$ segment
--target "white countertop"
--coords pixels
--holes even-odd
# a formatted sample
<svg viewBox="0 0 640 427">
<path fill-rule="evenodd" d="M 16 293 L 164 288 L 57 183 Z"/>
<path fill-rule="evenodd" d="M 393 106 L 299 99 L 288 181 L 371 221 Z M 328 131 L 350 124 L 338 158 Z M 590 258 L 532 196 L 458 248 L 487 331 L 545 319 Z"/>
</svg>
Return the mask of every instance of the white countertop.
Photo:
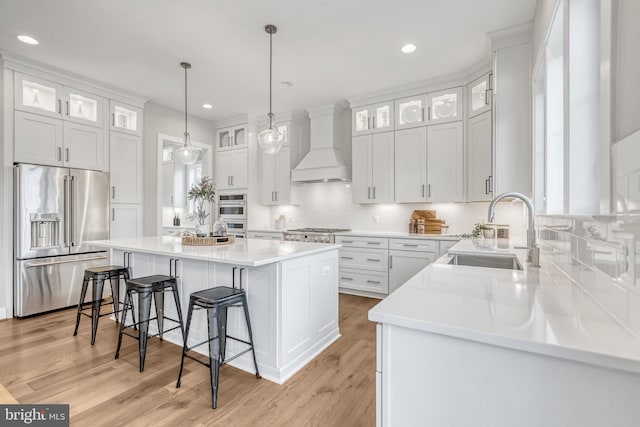
<svg viewBox="0 0 640 427">
<path fill-rule="evenodd" d="M 580 287 L 564 275 L 543 256 L 541 260 L 542 268 L 529 268 L 524 259 L 526 250 L 502 249 L 476 247 L 471 239 L 461 241 L 449 250 L 449 254 L 469 254 L 490 253 L 507 255 L 516 253 L 525 271 L 451 265 L 442 262 L 444 258 L 426 268 L 369 311 L 369 320 L 535 353 L 640 373 L 640 339 L 616 320 Z"/>
<path fill-rule="evenodd" d="M 251 228 L 246 231 L 251 232 L 258 232 L 277 233 L 282 233 L 286 231 L 286 229 L 282 228 L 281 229 L 271 228 Z"/>
<path fill-rule="evenodd" d="M 405 232 L 381 231 L 365 231 L 353 230 L 348 232 L 339 232 L 334 234 L 337 236 L 352 236 L 369 237 L 392 238 L 430 239 L 441 240 L 459 240 L 462 238 L 456 235 L 428 234 L 417 234 Z"/>
<path fill-rule="evenodd" d="M 181 237 L 165 236 L 151 237 L 94 241 L 86 242 L 97 246 L 130 251 L 172 256 L 178 258 L 185 258 L 245 266 L 256 267 L 298 257 L 337 249 L 342 245 L 305 242 L 294 242 L 275 240 L 251 239 L 237 239 L 235 243 L 229 245 L 213 246 L 182 246 Z"/>
</svg>

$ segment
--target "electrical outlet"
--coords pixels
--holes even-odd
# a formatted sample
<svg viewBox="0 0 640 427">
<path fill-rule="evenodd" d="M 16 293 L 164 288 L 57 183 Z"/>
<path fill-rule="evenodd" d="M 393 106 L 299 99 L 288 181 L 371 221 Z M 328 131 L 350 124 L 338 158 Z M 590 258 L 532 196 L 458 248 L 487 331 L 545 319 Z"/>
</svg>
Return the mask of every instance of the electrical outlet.
<svg viewBox="0 0 640 427">
<path fill-rule="evenodd" d="M 329 276 L 331 271 L 331 267 L 327 265 L 322 267 L 322 273 L 323 277 Z"/>
</svg>

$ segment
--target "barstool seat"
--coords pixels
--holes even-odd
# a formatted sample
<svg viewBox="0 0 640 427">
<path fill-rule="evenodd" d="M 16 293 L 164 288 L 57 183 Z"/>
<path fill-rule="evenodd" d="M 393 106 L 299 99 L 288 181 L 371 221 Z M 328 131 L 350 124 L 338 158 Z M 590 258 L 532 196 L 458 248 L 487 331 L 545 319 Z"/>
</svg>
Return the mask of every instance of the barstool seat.
<svg viewBox="0 0 640 427">
<path fill-rule="evenodd" d="M 117 314 L 120 312 L 119 289 L 120 279 L 129 280 L 129 268 L 117 265 L 104 266 L 92 267 L 85 270 L 78 308 L 75 328 L 73 336 L 77 336 L 81 315 L 84 315 L 92 318 L 92 328 L 91 345 L 95 345 L 99 318 L 113 314 L 118 322 L 118 318 Z M 102 303 L 102 299 L 105 280 L 109 280 L 112 294 L 112 303 Z M 92 301 L 85 303 L 86 295 L 90 280 L 92 283 Z M 113 304 L 113 311 L 101 314 L 100 312 L 101 306 Z M 91 315 L 85 313 L 84 304 L 91 304 Z"/>
<path fill-rule="evenodd" d="M 220 286 L 192 293 L 190 299 L 180 369 L 176 387 L 180 388 L 185 357 L 189 358 L 208 367 L 210 371 L 210 378 L 212 393 L 212 408 L 217 408 L 217 399 L 219 379 L 219 369 L 221 365 L 251 351 L 257 378 L 261 378 L 258 368 L 254 347 L 246 294 L 245 290 L 229 287 Z M 207 309 L 208 339 L 192 347 L 188 347 L 188 336 L 194 309 Z M 227 335 L 226 325 L 227 311 L 231 307 L 243 307 L 248 334 L 248 341 Z M 230 339 L 250 346 L 226 360 L 226 339 Z M 189 355 L 189 350 L 208 343 L 209 349 L 209 363 L 203 362 Z"/>
<path fill-rule="evenodd" d="M 139 371 L 143 372 L 144 368 L 147 344 L 148 339 L 159 335 L 161 341 L 165 333 L 179 328 L 184 338 L 184 328 L 176 277 L 163 275 L 151 275 L 127 280 L 125 297 L 115 358 L 118 360 L 123 334 L 139 340 Z M 164 295 L 165 291 L 171 291 L 173 295 L 178 317 L 174 319 L 164 315 Z M 156 319 L 158 326 L 158 334 L 148 335 L 149 322 Z M 135 292 L 138 296 L 138 322 L 135 321 L 133 298 Z M 152 296 L 155 301 L 156 317 L 150 318 Z M 177 326 L 164 330 L 164 320 L 175 322 Z M 132 311 L 133 324 L 125 325 L 128 310 Z M 138 336 L 127 333 L 125 329 L 138 327 Z"/>
</svg>

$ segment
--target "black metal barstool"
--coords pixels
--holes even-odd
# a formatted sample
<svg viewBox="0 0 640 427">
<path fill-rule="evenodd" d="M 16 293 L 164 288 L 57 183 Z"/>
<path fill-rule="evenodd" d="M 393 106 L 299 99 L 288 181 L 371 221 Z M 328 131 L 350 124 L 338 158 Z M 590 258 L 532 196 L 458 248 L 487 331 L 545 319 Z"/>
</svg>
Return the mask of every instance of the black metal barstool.
<svg viewBox="0 0 640 427">
<path fill-rule="evenodd" d="M 250 351 L 252 352 L 255 369 L 257 378 L 261 378 L 256 359 L 245 290 L 222 286 L 191 293 L 181 362 L 176 388 L 180 388 L 185 356 L 208 367 L 209 367 L 212 393 L 212 407 L 216 409 L 220 366 Z M 226 326 L 227 308 L 232 307 L 239 307 L 243 307 L 248 333 L 249 342 L 226 334 Z M 207 309 L 208 339 L 192 347 L 188 347 L 188 335 L 194 309 Z M 249 345 L 250 347 L 225 360 L 225 344 L 227 338 Z M 208 343 L 209 349 L 209 363 L 203 362 L 186 353 L 194 348 Z"/>
<path fill-rule="evenodd" d="M 113 314 L 118 323 L 118 318 L 117 313 L 120 313 L 119 302 L 119 291 L 120 279 L 129 280 L 129 269 L 125 267 L 114 265 L 89 268 L 85 270 L 81 293 L 78 305 L 77 316 L 74 333 L 76 337 L 78 330 L 81 314 L 92 318 L 92 326 L 91 345 L 95 344 L 99 318 L 105 316 Z M 111 288 L 112 299 L 112 303 L 102 303 L 104 284 L 104 280 L 109 280 Z M 92 282 L 92 301 L 85 303 L 86 294 L 89 286 L 89 282 Z M 113 311 L 106 313 L 100 314 L 101 306 L 113 304 Z M 87 309 L 83 306 L 91 304 L 91 314 L 84 313 Z"/>
<path fill-rule="evenodd" d="M 148 339 L 157 336 L 162 340 L 164 333 L 174 330 L 179 328 L 184 338 L 184 328 L 176 277 L 163 275 L 153 275 L 128 280 L 126 286 L 126 292 L 121 322 L 115 359 L 119 357 L 123 334 L 139 340 L 139 356 L 140 360 L 139 371 L 143 373 Z M 178 319 L 166 317 L 164 313 L 164 291 L 172 291 L 174 298 Z M 133 298 L 135 292 L 138 296 L 138 320 L 137 324 L 133 315 L 133 324 L 126 325 L 127 310 L 134 313 Z M 153 335 L 148 335 L 149 322 L 157 319 L 158 333 Z M 152 295 L 155 301 L 156 317 L 150 319 Z M 164 320 L 169 320 L 178 324 L 174 327 L 164 330 Z M 127 333 L 125 329 L 138 327 L 138 336 Z"/>
</svg>

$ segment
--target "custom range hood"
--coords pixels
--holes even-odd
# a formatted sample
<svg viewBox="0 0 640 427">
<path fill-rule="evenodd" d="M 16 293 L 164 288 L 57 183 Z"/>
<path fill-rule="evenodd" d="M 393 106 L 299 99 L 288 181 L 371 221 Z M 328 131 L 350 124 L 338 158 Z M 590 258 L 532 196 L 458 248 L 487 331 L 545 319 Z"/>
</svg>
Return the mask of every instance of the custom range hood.
<svg viewBox="0 0 640 427">
<path fill-rule="evenodd" d="M 327 106 L 308 110 L 310 118 L 310 151 L 292 171 L 291 180 L 295 182 L 316 182 L 351 181 L 351 150 L 349 137 L 346 133 L 347 129 L 350 135 L 350 126 L 345 126 L 350 119 L 350 115 L 346 109 L 346 105 L 334 104 Z"/>
</svg>

